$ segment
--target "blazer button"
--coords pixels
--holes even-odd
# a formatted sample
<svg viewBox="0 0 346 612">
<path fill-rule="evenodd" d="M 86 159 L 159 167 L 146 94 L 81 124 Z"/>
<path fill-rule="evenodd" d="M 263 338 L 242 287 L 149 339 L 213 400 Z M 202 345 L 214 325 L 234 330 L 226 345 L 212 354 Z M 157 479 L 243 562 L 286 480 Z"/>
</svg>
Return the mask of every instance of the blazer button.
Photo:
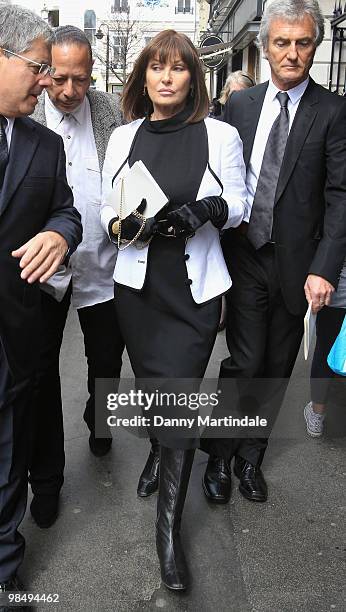
<svg viewBox="0 0 346 612">
<path fill-rule="evenodd" d="M 192 285 L 193 281 L 190 279 L 186 279 L 185 282 L 186 285 Z"/>
<path fill-rule="evenodd" d="M 185 254 L 184 256 L 184 260 L 186 261 L 190 259 L 190 255 L 189 254 Z"/>
</svg>

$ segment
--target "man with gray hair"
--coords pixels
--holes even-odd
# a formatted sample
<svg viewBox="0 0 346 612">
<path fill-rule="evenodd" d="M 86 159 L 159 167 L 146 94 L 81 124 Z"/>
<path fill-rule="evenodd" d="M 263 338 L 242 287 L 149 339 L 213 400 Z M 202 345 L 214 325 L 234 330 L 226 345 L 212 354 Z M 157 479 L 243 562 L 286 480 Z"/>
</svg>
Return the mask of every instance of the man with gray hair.
<svg viewBox="0 0 346 612">
<path fill-rule="evenodd" d="M 24 516 L 27 497 L 28 433 L 31 422 L 30 401 L 39 350 L 40 288 L 75 249 L 81 240 L 82 232 L 79 213 L 73 206 L 73 197 L 66 180 L 64 151 L 62 139 L 25 116 L 31 114 L 44 87 L 50 86 L 53 69 L 51 65 L 52 31 L 42 19 L 30 11 L 16 5 L 0 6 L 0 277 L 0 556 L 0 612 L 8 611 L 5 592 L 18 589 L 17 571 L 24 555 L 24 540 L 17 529 Z"/>
<path fill-rule="evenodd" d="M 59 494 L 64 478 L 64 439 L 62 405 L 59 371 L 59 357 L 68 310 L 71 301 L 77 312 L 83 335 L 88 368 L 88 386 L 89 396 L 83 416 L 90 430 L 89 441 L 90 450 L 97 456 L 105 455 L 111 448 L 112 438 L 96 436 L 95 415 L 95 378 L 120 378 L 124 344 L 117 320 L 113 299 L 113 272 L 116 255 L 116 250 L 101 226 L 99 212 L 101 200 L 101 175 L 107 144 L 113 129 L 122 123 L 117 95 L 89 89 L 93 63 L 91 46 L 83 31 L 71 25 L 55 28 L 55 40 L 52 47 L 52 61 L 55 71 L 50 84 L 39 100 L 32 118 L 59 134 L 63 138 L 67 164 L 67 179 L 73 191 L 75 205 L 81 214 L 83 226 L 83 240 L 77 251 L 70 259 L 68 269 L 64 268 L 41 287 L 42 315 L 41 355 L 36 394 L 34 398 L 35 414 L 33 451 L 30 463 L 30 481 L 34 496 L 30 507 L 33 518 L 40 527 L 49 528 L 57 518 Z"/>
<path fill-rule="evenodd" d="M 266 405 L 275 415 L 281 404 L 298 352 L 303 332 L 303 320 L 309 302 L 314 313 L 328 304 L 336 287 L 346 252 L 346 208 L 345 201 L 346 179 L 346 101 L 315 83 L 309 74 L 316 50 L 324 36 L 324 19 L 316 0 L 274 0 L 265 8 L 258 38 L 271 69 L 270 81 L 247 90 L 234 93 L 225 108 L 224 120 L 237 128 L 243 142 L 246 167 L 249 211 L 248 216 L 238 229 L 225 231 L 223 238 L 224 255 L 232 271 L 233 285 L 227 299 L 227 342 L 231 356 L 222 362 L 220 378 L 267 379 L 266 383 L 257 387 L 263 393 L 260 408 Z M 240 480 L 239 490 L 248 500 L 262 502 L 267 499 L 267 487 L 260 467 L 267 445 L 267 437 L 221 440 L 213 449 L 203 481 L 204 490 L 210 501 L 227 503 L 231 492 L 230 459 L 235 454 L 234 472 Z M 243 389 L 255 389 L 253 396 L 256 400 L 256 384 L 248 385 L 243 381 Z"/>
</svg>

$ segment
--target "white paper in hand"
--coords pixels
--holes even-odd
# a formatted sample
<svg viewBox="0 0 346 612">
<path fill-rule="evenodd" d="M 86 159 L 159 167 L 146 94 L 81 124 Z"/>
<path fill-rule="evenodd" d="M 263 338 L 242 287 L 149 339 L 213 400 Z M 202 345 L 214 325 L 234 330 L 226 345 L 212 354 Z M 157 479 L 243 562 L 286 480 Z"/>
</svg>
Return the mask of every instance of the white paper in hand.
<svg viewBox="0 0 346 612">
<path fill-rule="evenodd" d="M 146 218 L 152 217 L 159 212 L 168 201 L 167 197 L 161 189 L 143 162 L 140 160 L 135 162 L 125 177 L 121 178 L 114 186 L 107 199 L 107 204 L 111 205 L 121 219 L 124 219 L 132 213 L 140 204 L 143 198 L 147 200 L 147 205 L 143 213 Z M 121 191 L 123 187 L 123 199 L 121 196 Z"/>
<path fill-rule="evenodd" d="M 316 314 L 312 313 L 312 302 L 310 302 L 309 306 L 304 319 L 304 356 L 305 360 L 307 360 L 316 324 Z"/>
</svg>

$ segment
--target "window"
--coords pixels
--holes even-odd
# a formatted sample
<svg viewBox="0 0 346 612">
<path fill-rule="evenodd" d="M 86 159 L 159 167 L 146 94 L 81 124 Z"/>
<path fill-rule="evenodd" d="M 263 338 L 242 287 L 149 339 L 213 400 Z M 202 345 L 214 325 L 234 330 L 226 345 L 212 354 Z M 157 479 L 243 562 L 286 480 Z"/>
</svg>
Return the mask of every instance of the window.
<svg viewBox="0 0 346 612">
<path fill-rule="evenodd" d="M 114 0 L 112 5 L 111 7 L 111 11 L 112 13 L 123 12 L 129 12 L 129 9 L 128 0 Z"/>
<path fill-rule="evenodd" d="M 51 10 L 49 11 L 48 12 L 48 24 L 52 27 L 58 27 L 59 25 L 59 10 Z"/>
<path fill-rule="evenodd" d="M 95 44 L 96 22 L 96 15 L 94 11 L 92 10 L 87 10 L 84 14 L 84 32 L 88 39 L 91 45 Z"/>
<path fill-rule="evenodd" d="M 189 13 L 193 14 L 193 9 L 191 5 L 191 0 L 178 0 L 178 4 L 175 9 L 175 13 Z"/>
<path fill-rule="evenodd" d="M 115 69 L 121 69 L 123 68 L 124 60 L 124 52 L 125 40 L 123 36 L 115 35 L 113 37 L 113 64 Z"/>
</svg>

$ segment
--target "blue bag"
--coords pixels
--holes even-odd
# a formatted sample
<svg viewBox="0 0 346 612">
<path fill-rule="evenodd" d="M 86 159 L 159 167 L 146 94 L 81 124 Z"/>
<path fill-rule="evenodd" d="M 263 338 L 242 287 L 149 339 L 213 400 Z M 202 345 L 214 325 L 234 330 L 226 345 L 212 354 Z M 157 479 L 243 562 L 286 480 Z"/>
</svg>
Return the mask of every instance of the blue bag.
<svg viewBox="0 0 346 612">
<path fill-rule="evenodd" d="M 331 349 L 327 359 L 327 362 L 330 368 L 337 374 L 344 376 L 346 376 L 346 314 L 340 331 Z"/>
</svg>

